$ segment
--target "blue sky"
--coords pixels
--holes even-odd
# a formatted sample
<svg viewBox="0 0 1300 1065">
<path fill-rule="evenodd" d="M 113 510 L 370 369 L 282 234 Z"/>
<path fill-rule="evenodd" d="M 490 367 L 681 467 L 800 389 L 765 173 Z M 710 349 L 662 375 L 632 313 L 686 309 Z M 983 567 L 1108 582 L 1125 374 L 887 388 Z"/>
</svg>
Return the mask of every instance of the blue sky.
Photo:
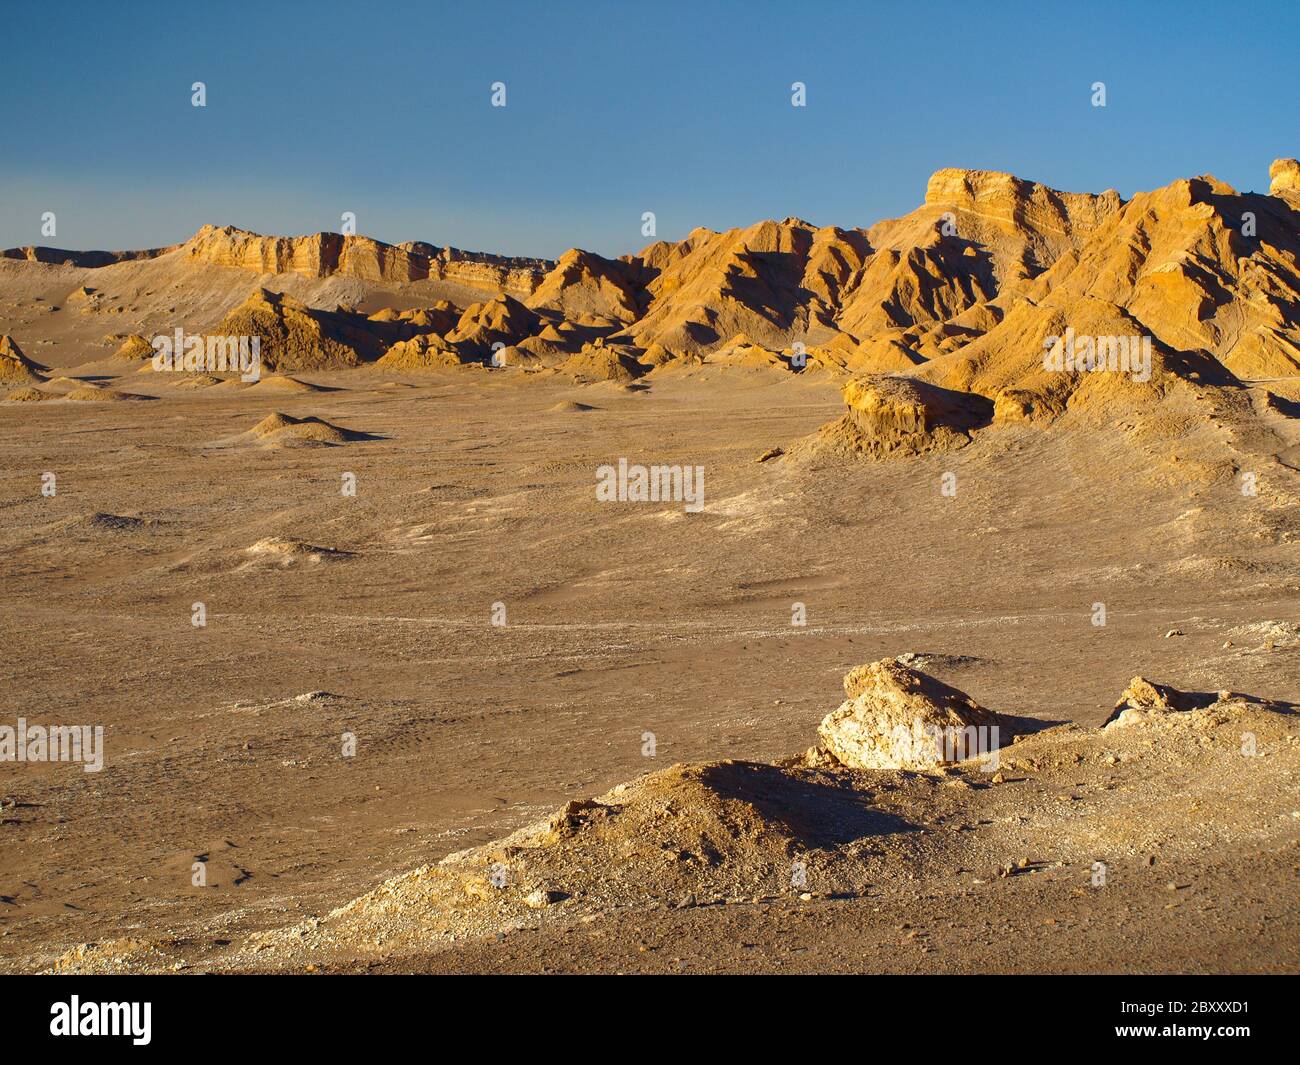
<svg viewBox="0 0 1300 1065">
<path fill-rule="evenodd" d="M 339 228 L 342 211 L 356 212 L 359 232 L 390 242 L 415 239 L 479 250 L 554 257 L 572 245 L 614 255 L 642 248 L 641 212 L 655 211 L 661 239 L 796 214 L 818 224 L 864 225 L 914 209 L 933 170 L 945 166 L 999 168 L 1070 191 L 1136 191 L 1206 171 L 1244 190 L 1266 190 L 1271 159 L 1300 153 L 1300 3 L 1178 3 L 721 3 L 384 3 L 16 4 L 4 10 L 5 59 L 0 68 L 0 247 L 39 243 L 71 248 L 139 248 L 181 241 L 206 221 L 287 235 Z M 807 108 L 792 108 L 790 85 L 807 83 Z M 506 83 L 507 107 L 490 107 L 490 85 Z M 58 215 L 56 238 L 39 233 L 44 210 Z M 1091 84 L 1106 82 L 1107 107 L 1091 107 Z M 190 106 L 194 81 L 207 85 L 207 108 Z"/>
</svg>

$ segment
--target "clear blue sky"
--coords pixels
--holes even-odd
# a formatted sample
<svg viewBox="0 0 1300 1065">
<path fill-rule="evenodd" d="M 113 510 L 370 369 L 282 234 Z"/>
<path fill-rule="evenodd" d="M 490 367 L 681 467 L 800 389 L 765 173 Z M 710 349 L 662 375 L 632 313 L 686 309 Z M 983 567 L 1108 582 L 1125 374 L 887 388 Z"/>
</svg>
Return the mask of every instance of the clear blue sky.
<svg viewBox="0 0 1300 1065">
<path fill-rule="evenodd" d="M 641 213 L 654 210 L 662 239 L 794 214 L 819 224 L 865 225 L 915 208 L 931 172 L 943 165 L 1003 169 L 1070 191 L 1136 191 L 1206 171 L 1244 190 L 1266 190 L 1271 159 L 1300 153 L 1300 3 L 973 3 L 633 2 L 283 3 L 20 3 L 4 0 L 0 76 L 0 247 L 37 243 L 70 248 L 136 248 L 178 242 L 208 221 L 286 235 L 339 228 L 342 211 L 356 212 L 359 232 L 390 242 L 419 239 L 473 249 L 552 257 L 574 245 L 613 255 L 643 247 Z M 490 107 L 490 85 L 506 82 L 508 107 Z M 41 238 L 40 215 L 57 212 L 57 237 Z M 807 108 L 789 104 L 793 81 L 807 83 Z M 1091 84 L 1106 82 L 1108 107 L 1091 107 Z M 194 81 L 207 83 L 207 108 L 190 106 Z"/>
</svg>

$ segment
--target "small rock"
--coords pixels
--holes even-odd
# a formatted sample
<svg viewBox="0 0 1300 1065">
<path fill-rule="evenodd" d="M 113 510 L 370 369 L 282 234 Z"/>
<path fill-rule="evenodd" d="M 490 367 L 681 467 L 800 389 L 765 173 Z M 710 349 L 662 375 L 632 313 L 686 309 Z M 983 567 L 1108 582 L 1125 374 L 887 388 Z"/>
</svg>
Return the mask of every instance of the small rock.
<svg viewBox="0 0 1300 1065">
<path fill-rule="evenodd" d="M 538 889 L 530 893 L 524 900 L 527 906 L 534 909 L 540 909 L 562 901 L 565 896 L 561 891 Z"/>
<path fill-rule="evenodd" d="M 1169 638 L 1179 636 L 1183 636 L 1185 635 L 1181 630 L 1177 629 L 1171 629 L 1165 633 L 1165 638 Z"/>
</svg>

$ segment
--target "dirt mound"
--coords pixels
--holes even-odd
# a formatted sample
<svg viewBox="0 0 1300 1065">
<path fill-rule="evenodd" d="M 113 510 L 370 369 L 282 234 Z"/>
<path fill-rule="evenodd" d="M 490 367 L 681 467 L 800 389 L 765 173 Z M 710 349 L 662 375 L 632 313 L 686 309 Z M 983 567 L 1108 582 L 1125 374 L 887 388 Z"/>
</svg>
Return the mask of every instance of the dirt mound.
<svg viewBox="0 0 1300 1065">
<path fill-rule="evenodd" d="M 251 937 L 251 952 L 285 946 L 370 952 L 414 947 L 434 941 L 489 934 L 549 915 L 571 916 L 613 906 L 658 904 L 687 905 L 794 893 L 791 869 L 795 860 L 829 863 L 824 882 L 845 893 L 865 890 L 859 866 L 829 858 L 856 840 L 899 827 L 898 819 L 872 809 L 865 796 L 844 782 L 817 770 L 730 761 L 693 765 L 677 765 L 619 786 L 599 798 L 570 802 L 549 817 L 492 844 L 459 853 L 396 878 L 320 920 L 290 930 Z"/>
<path fill-rule="evenodd" d="M 251 393 L 300 394 L 314 393 L 324 391 L 320 386 L 314 385 L 289 376 L 273 375 L 262 378 L 250 386 L 247 391 Z"/>
<path fill-rule="evenodd" d="M 770 350 L 754 342 L 743 334 L 738 334 L 718 348 L 708 353 L 706 363 L 740 368 L 761 369 L 790 370 L 789 364 L 778 352 Z"/>
<path fill-rule="evenodd" d="M 267 563 L 284 568 L 303 562 L 314 564 L 331 561 L 339 561 L 352 557 L 351 552 L 313 545 L 296 539 L 277 537 L 270 537 L 259 540 L 244 550 L 244 554 L 250 557 L 252 563 Z"/>
<path fill-rule="evenodd" d="M 26 403 L 37 402 L 57 398 L 49 393 L 33 387 L 24 387 L 8 391 L 3 397 L 5 402 Z"/>
<path fill-rule="evenodd" d="M 46 388 L 60 391 L 78 388 L 95 388 L 102 387 L 95 382 L 84 379 L 65 376 L 60 375 L 49 379 L 44 383 Z"/>
<path fill-rule="evenodd" d="M 136 362 L 152 358 L 155 352 L 149 340 L 139 334 L 130 334 L 122 342 L 115 353 L 114 357 L 125 361 Z"/>
<path fill-rule="evenodd" d="M 638 359 L 642 364 L 652 368 L 657 368 L 668 365 L 681 358 L 678 354 L 670 351 L 661 344 L 654 342 L 642 352 Z"/>
<path fill-rule="evenodd" d="M 270 445 L 284 445 L 297 443 L 335 445 L 356 441 L 374 439 L 371 435 L 342 428 L 313 416 L 298 418 L 279 412 L 273 412 L 252 428 L 247 434 Z"/>
<path fill-rule="evenodd" d="M 822 721 L 818 731 L 822 743 L 809 756 L 819 762 L 825 755 L 845 766 L 862 769 L 926 769 L 976 756 L 975 735 L 964 730 L 990 727 L 998 733 L 1012 724 L 1007 718 L 984 709 L 968 696 L 926 674 L 889 658 L 853 669 L 844 677 L 845 702 Z"/>
<path fill-rule="evenodd" d="M 225 379 L 207 374 L 173 374 L 170 380 L 174 387 L 184 389 L 198 389 L 224 385 L 231 381 L 238 386 L 244 384 L 236 379 Z"/>
<path fill-rule="evenodd" d="M 591 411 L 600 409 L 592 405 L 574 401 L 561 401 L 548 408 L 548 412 L 555 413 L 577 413 Z"/>
<path fill-rule="evenodd" d="M 611 381 L 625 383 L 634 381 L 648 372 L 649 368 L 643 365 L 627 351 L 602 345 L 586 345 L 581 351 L 571 356 L 559 365 L 559 371 L 584 381 Z"/>
<path fill-rule="evenodd" d="M 77 402 L 119 402 L 145 399 L 149 397 L 133 394 L 120 392 L 90 383 L 83 383 L 79 386 L 64 393 L 62 399 Z"/>
<path fill-rule="evenodd" d="M 512 347 L 526 357 L 530 357 L 537 363 L 544 366 L 554 366 L 581 350 L 582 344 L 570 338 L 566 338 L 549 325 L 542 333 L 519 342 Z M 554 336 L 545 335 L 549 333 Z"/>
</svg>

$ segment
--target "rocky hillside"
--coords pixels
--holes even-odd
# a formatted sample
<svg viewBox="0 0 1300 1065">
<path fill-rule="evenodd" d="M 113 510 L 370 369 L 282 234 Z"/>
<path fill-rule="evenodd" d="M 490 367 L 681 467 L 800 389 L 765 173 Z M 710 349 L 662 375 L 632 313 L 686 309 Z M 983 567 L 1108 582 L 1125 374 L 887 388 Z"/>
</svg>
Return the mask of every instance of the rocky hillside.
<svg viewBox="0 0 1300 1065">
<path fill-rule="evenodd" d="M 660 241 L 616 261 L 574 248 L 555 262 L 469 253 L 422 243 L 391 245 L 359 236 L 266 237 L 231 227 L 205 226 L 183 245 L 141 252 L 75 253 L 36 248 L 12 249 L 0 262 L 0 327 L 23 342 L 48 330 L 62 366 L 93 360 L 96 346 L 182 327 L 192 332 L 268 326 L 267 349 L 284 347 L 283 310 L 249 311 L 280 292 L 316 321 L 286 366 L 321 369 L 379 361 L 407 370 L 486 362 L 535 370 L 578 366 L 599 376 L 635 376 L 664 365 L 710 362 L 783 371 L 910 375 L 934 388 L 976 395 L 1007 418 L 1057 417 L 1073 404 L 1164 392 L 1174 380 L 1218 384 L 1300 375 L 1300 163 L 1282 158 L 1272 165 L 1270 194 L 1241 193 L 1209 176 L 1184 179 L 1125 201 L 1112 189 L 1096 195 L 1066 193 L 998 172 L 943 169 L 930 178 L 923 204 L 910 214 L 865 228 L 818 227 L 794 217 L 721 232 L 698 228 L 681 241 Z M 1044 346 L 1069 331 L 1081 337 L 1149 337 L 1151 373 L 1091 375 L 1043 365 Z"/>
</svg>

